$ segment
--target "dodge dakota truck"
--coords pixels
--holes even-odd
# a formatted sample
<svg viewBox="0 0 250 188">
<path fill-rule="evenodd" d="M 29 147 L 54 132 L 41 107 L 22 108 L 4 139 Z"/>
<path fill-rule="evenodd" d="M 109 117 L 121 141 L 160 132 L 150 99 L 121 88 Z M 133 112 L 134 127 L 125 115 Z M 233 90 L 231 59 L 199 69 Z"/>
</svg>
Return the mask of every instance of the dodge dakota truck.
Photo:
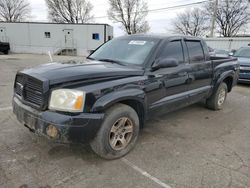
<svg viewBox="0 0 250 188">
<path fill-rule="evenodd" d="M 6 42 L 1 42 L 0 40 L 0 52 L 5 53 L 3 54 L 8 54 L 10 49 L 10 44 Z"/>
<path fill-rule="evenodd" d="M 17 72 L 14 85 L 13 110 L 18 120 L 31 131 L 54 141 L 64 143 L 89 143 L 94 152 L 106 159 L 115 159 L 124 156 L 135 146 L 138 138 L 139 131 L 144 125 L 146 120 L 160 114 L 175 110 L 200 101 L 205 101 L 208 108 L 215 110 L 222 110 L 227 95 L 237 83 L 239 74 L 239 65 L 236 58 L 210 57 L 207 45 L 202 39 L 193 37 L 183 36 L 139 35 L 130 35 L 116 38 L 104 44 L 97 49 L 82 62 L 70 61 L 66 63 L 51 63 Z"/>
</svg>

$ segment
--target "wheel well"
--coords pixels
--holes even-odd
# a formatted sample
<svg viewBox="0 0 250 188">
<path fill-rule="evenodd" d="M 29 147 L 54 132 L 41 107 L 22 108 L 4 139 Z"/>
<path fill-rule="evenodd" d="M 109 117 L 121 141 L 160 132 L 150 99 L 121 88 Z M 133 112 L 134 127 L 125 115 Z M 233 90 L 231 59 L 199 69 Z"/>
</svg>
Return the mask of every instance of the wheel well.
<svg viewBox="0 0 250 188">
<path fill-rule="evenodd" d="M 231 92 L 233 83 L 233 79 L 230 75 L 229 77 L 227 77 L 222 81 L 226 83 L 228 88 L 228 92 Z"/>
<path fill-rule="evenodd" d="M 119 103 L 125 104 L 131 107 L 137 112 L 139 119 L 140 123 L 140 127 L 142 128 L 144 124 L 145 116 L 144 107 L 142 103 L 136 100 L 122 100 L 124 101 L 119 101 Z"/>
</svg>

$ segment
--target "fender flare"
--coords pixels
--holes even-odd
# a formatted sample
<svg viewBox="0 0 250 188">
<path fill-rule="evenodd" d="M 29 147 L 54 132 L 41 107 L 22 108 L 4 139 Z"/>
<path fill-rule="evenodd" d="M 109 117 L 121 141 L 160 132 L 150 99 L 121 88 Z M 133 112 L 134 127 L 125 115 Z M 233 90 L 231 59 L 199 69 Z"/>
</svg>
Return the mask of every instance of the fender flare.
<svg viewBox="0 0 250 188">
<path fill-rule="evenodd" d="M 94 112 L 103 111 L 111 106 L 116 103 L 119 103 L 120 101 L 129 100 L 134 100 L 141 103 L 143 106 L 144 113 L 146 109 L 147 100 L 146 99 L 146 95 L 144 91 L 140 89 L 123 89 L 125 90 L 116 91 L 109 93 L 103 96 L 96 101 L 93 106 L 91 110 L 91 112 Z"/>
<path fill-rule="evenodd" d="M 213 92 L 216 90 L 223 81 L 224 80 L 229 77 L 231 77 L 234 81 L 235 73 L 233 70 L 228 70 L 230 71 L 227 71 L 223 73 L 220 75 L 219 76 L 215 83 L 214 87 Z"/>
</svg>

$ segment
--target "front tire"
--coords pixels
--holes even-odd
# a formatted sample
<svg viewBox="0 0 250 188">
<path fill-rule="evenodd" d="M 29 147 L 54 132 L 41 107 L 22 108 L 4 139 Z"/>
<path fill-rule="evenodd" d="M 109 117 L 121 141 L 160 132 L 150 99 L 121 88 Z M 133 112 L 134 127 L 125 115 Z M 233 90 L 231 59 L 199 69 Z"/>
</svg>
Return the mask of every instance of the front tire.
<svg viewBox="0 0 250 188">
<path fill-rule="evenodd" d="M 212 95 L 209 99 L 207 99 L 206 103 L 208 108 L 214 110 L 219 110 L 223 109 L 223 106 L 226 100 L 227 95 L 228 91 L 228 88 L 226 83 L 224 82 L 222 82 L 217 89 Z"/>
<path fill-rule="evenodd" d="M 105 113 L 105 117 L 103 122 L 96 136 L 90 143 L 92 150 L 97 154 L 103 158 L 108 159 L 116 159 L 121 157 L 127 154 L 135 145 L 138 137 L 139 131 L 139 119 L 137 114 L 135 110 L 127 105 L 121 104 L 117 104 L 109 108 Z"/>
<path fill-rule="evenodd" d="M 9 50 L 5 50 L 3 53 L 6 55 L 9 54 Z"/>
</svg>

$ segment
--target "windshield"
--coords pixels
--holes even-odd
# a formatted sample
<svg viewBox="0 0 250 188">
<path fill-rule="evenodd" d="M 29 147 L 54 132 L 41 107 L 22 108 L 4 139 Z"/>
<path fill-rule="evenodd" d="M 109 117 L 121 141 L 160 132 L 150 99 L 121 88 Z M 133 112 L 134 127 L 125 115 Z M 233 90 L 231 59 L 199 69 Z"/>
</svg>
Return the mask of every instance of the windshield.
<svg viewBox="0 0 250 188">
<path fill-rule="evenodd" d="M 243 48 L 239 49 L 239 50 L 235 52 L 234 56 L 237 57 L 243 57 L 250 58 L 250 48 Z"/>
<path fill-rule="evenodd" d="M 97 60 L 107 60 L 115 62 L 115 61 L 127 64 L 140 65 L 142 65 L 145 61 L 151 51 L 154 47 L 158 41 L 159 40 L 151 39 L 133 39 L 123 38 L 121 39 L 117 38 L 119 39 L 114 39 L 106 43 L 91 55 L 90 54 L 89 58 Z"/>
</svg>

